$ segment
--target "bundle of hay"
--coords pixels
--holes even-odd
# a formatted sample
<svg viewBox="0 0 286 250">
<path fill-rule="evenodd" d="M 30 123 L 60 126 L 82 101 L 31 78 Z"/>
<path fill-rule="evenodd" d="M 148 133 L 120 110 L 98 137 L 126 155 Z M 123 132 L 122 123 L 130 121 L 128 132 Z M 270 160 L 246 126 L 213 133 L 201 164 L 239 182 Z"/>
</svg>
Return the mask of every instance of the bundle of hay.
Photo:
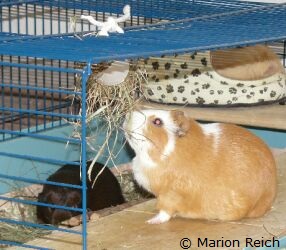
<svg viewBox="0 0 286 250">
<path fill-rule="evenodd" d="M 101 155 L 103 150 L 107 148 L 109 155 L 107 162 L 114 159 L 113 148 L 108 147 L 111 136 L 114 140 L 113 145 L 117 143 L 118 134 L 122 129 L 122 123 L 126 115 L 127 114 L 134 109 L 134 108 L 143 96 L 142 85 L 146 84 L 147 79 L 146 72 L 139 69 L 134 61 L 128 62 L 116 62 L 102 63 L 92 66 L 92 73 L 87 82 L 86 116 L 87 126 L 90 127 L 89 125 L 96 120 L 97 125 L 96 127 L 97 131 L 93 131 L 92 136 L 87 136 L 87 142 L 90 147 L 89 148 L 97 153 L 92 162 L 96 162 Z M 106 131 L 106 141 L 98 148 L 94 148 L 91 141 L 96 140 L 97 133 L 101 133 L 102 131 Z M 76 128 L 75 131 L 80 131 L 79 129 L 81 125 L 79 120 L 78 122 L 74 124 Z M 81 86 L 81 77 L 77 77 L 77 86 Z M 76 138 L 81 136 L 79 132 L 75 132 Z"/>
</svg>

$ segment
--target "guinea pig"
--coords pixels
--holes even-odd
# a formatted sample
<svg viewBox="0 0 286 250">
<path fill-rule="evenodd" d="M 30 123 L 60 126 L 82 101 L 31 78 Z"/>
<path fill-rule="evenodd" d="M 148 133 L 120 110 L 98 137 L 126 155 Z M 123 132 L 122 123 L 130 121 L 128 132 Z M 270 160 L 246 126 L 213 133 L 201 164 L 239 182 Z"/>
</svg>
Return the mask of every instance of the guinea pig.
<svg viewBox="0 0 286 250">
<path fill-rule="evenodd" d="M 263 45 L 256 45 L 245 47 L 221 50 L 211 51 L 211 62 L 213 67 L 217 73 L 227 78 L 238 80 L 260 80 L 271 76 L 277 73 L 285 74 L 285 70 L 280 60 L 276 54 L 268 47 Z"/>
<path fill-rule="evenodd" d="M 259 138 L 244 128 L 235 125 L 219 123 L 201 124 L 190 118 L 186 117 L 184 113 L 180 111 L 146 110 L 132 112 L 126 119 L 123 125 L 127 140 L 134 150 L 136 155 L 131 162 L 135 180 L 144 188 L 156 196 L 159 213 L 146 222 L 153 224 L 157 224 L 165 222 L 176 215 L 189 218 L 198 219 L 229 221 L 262 216 L 270 209 L 276 195 L 276 167 L 274 158 L 268 146 Z"/>
<path fill-rule="evenodd" d="M 121 204 L 125 202 L 120 186 L 116 178 L 110 170 L 106 166 L 92 187 L 93 182 L 87 178 L 87 209 L 93 211 L 99 210 L 104 208 Z M 78 208 L 82 208 L 82 193 L 81 189 L 63 187 L 45 184 L 43 187 L 43 191 L 38 195 L 38 201 L 40 202 L 64 206 Z M 36 213 L 39 223 L 52 224 L 56 225 L 63 221 L 80 214 L 81 213 L 62 209 L 58 209 L 42 206 L 37 206 Z M 76 185 L 81 185 L 80 168 L 76 166 L 67 164 L 63 166 L 50 176 L 48 177 L 47 181 L 71 184 Z M 97 175 L 102 169 L 104 166 L 99 163 L 94 163 L 91 180 L 94 180 Z M 87 169 L 91 165 L 91 161 L 87 161 Z"/>
</svg>

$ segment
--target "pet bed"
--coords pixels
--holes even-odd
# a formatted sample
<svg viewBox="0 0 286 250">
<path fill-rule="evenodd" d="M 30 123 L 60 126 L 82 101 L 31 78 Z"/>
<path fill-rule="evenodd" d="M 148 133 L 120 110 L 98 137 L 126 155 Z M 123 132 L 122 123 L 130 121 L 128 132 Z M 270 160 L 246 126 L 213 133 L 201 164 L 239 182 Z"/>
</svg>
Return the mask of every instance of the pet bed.
<svg viewBox="0 0 286 250">
<path fill-rule="evenodd" d="M 211 65 L 211 54 L 209 50 L 208 52 L 191 53 L 189 54 L 169 56 L 163 56 L 159 58 L 148 58 L 141 62 L 141 67 L 146 68 L 148 79 L 147 83 L 143 87 L 144 95 L 150 100 L 155 102 L 171 104 L 206 106 L 240 106 L 261 104 L 285 100 L 286 96 L 286 78 L 285 73 L 277 73 L 261 80 L 236 80 L 227 78 L 219 74 Z"/>
</svg>

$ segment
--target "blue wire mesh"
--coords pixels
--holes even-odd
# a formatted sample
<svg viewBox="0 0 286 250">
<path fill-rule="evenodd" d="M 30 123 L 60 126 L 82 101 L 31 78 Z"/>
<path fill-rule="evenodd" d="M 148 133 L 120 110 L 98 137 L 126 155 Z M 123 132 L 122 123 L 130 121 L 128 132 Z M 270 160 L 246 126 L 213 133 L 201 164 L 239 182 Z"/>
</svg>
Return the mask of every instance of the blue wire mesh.
<svg viewBox="0 0 286 250">
<path fill-rule="evenodd" d="M 81 14 L 92 15 L 98 20 L 104 21 L 108 15 L 118 16 L 122 14 L 122 9 L 125 4 L 131 5 L 132 17 L 130 21 L 124 23 L 125 26 L 132 26 L 142 24 L 158 22 L 160 20 L 174 20 L 192 17 L 197 17 L 216 14 L 223 13 L 235 10 L 244 10 L 262 5 L 260 3 L 242 2 L 234 0 L 220 0 L 216 1 L 198 0 L 182 0 L 174 1 L 148 0 L 144 1 L 140 0 L 123 1 L 117 0 L 110 1 L 100 0 L 93 1 L 89 0 L 83 0 L 31 1 L 7 1 L 0 3 L 0 31 L 12 33 L 36 35 L 67 33 L 71 31 L 70 24 L 70 18 L 75 16 L 79 17 Z M 94 27 L 82 21 L 77 27 L 77 31 L 83 31 L 94 30 Z"/>
<path fill-rule="evenodd" d="M 36 57 L 69 60 L 74 60 L 84 62 L 97 62 L 105 60 L 118 59 L 123 59 L 135 57 L 145 57 L 153 55 L 157 55 L 204 50 L 241 45 L 246 45 L 277 40 L 281 40 L 286 39 L 286 4 L 282 4 L 265 7 L 259 7 L 254 10 L 235 11 L 231 14 L 210 16 L 208 17 L 190 19 L 161 24 L 131 28 L 126 28 L 125 34 L 112 34 L 107 38 L 91 36 L 83 38 L 83 41 L 71 35 L 65 35 L 50 37 L 25 38 L 18 40 L 9 41 L 0 44 L 0 50 L 9 55 L 31 56 Z"/>
<path fill-rule="evenodd" d="M 74 109 L 70 101 L 66 101 L 67 96 L 76 96 L 85 99 L 85 92 L 73 91 L 75 80 L 75 74 L 82 75 L 83 80 L 86 82 L 88 71 L 83 69 L 75 69 L 74 63 L 69 63 L 65 62 L 42 60 L 34 58 L 28 58 L 28 62 L 20 57 L 10 57 L 2 56 L 1 64 L 4 65 L 1 70 L 1 103 L 0 107 L 1 115 L 1 122 L 0 136 L 5 140 L 21 136 L 30 137 L 39 141 L 44 150 L 48 142 L 57 143 L 65 147 L 68 143 L 73 145 L 78 148 L 78 152 L 84 152 L 81 156 L 83 162 L 77 162 L 57 159 L 52 155 L 49 156 L 42 154 L 40 156 L 35 154 L 36 149 L 27 145 L 27 148 L 22 150 L 26 153 L 17 153 L 4 150 L 0 152 L 1 159 L 8 158 L 13 160 L 18 159 L 23 161 L 21 172 L 29 172 L 31 164 L 36 164 L 42 168 L 41 163 L 47 164 L 53 166 L 56 170 L 58 166 L 68 164 L 72 167 L 80 168 L 86 174 L 86 156 L 85 113 L 79 115 L 78 109 Z M 82 207 L 75 208 L 67 205 L 57 205 L 34 201 L 24 197 L 12 198 L 5 195 L 0 195 L 0 200 L 25 205 L 26 207 L 37 206 L 44 206 L 53 209 L 62 209 L 83 214 L 83 225 L 81 229 L 67 229 L 49 225 L 44 225 L 28 220 L 22 220 L 6 217 L 0 217 L 0 224 L 5 223 L 20 227 L 36 228 L 49 231 L 54 230 L 81 235 L 83 239 L 83 249 L 87 249 L 86 244 L 86 177 L 82 176 L 82 185 L 77 185 L 47 181 L 40 176 L 29 177 L 31 174 L 18 175 L 18 173 L 2 168 L 0 172 L 0 183 L 16 182 L 20 187 L 22 183 L 28 184 L 55 185 L 64 188 L 71 188 L 80 190 L 82 194 Z M 52 135 L 39 133 L 48 129 L 66 125 L 68 124 L 68 120 L 75 121 L 80 121 L 82 125 L 80 131 L 83 136 L 82 138 L 70 138 L 71 135 L 67 133 L 55 136 Z M 8 245 L 21 246 L 27 248 L 33 248 L 33 246 L 23 244 L 5 239 L 0 236 L 0 247 Z M 81 107 L 84 112 L 85 103 Z M 84 85 L 82 90 L 86 91 Z M 15 59 L 20 59 L 16 63 Z M 17 144 L 17 139 L 13 141 Z"/>
<path fill-rule="evenodd" d="M 286 4 L 275 5 L 231 0 L 172 0 L 168 1 L 158 0 L 113 0 L 109 1 L 101 0 L 90 1 L 86 0 L 45 0 L 41 1 L 23 0 L 3 0 L 0 4 L 0 104 L 0 141 L 20 137 L 34 138 L 42 141 L 44 146 L 48 141 L 65 144 L 68 142 L 81 147 L 82 164 L 44 156 L 35 156 L 32 147 L 27 155 L 10 152 L 0 152 L 0 157 L 6 157 L 55 165 L 71 164 L 86 171 L 86 148 L 85 107 L 86 93 L 85 84 L 90 73 L 91 64 L 106 60 L 134 58 L 238 46 L 286 39 Z M 111 34 L 108 38 L 88 36 L 80 40 L 69 33 L 70 17 L 86 14 L 95 16 L 96 19 L 104 21 L 108 15 L 121 15 L 124 4 L 130 4 L 132 11 L 131 21 L 125 23 L 125 34 Z M 87 249 L 86 240 L 86 176 L 83 175 L 82 186 L 71 186 L 82 190 L 83 200 L 83 207 L 75 210 L 83 213 L 83 223 L 82 230 L 78 231 L 5 218 L 0 218 L 0 222 L 15 224 L 51 230 L 57 230 L 83 235 L 83 249 Z M 64 136 L 53 136 L 40 133 L 49 129 L 63 126 L 68 124 L 68 120 L 80 120 L 83 125 L 81 132 L 82 139 L 72 138 L 68 134 Z M 17 181 L 33 184 L 49 184 L 67 187 L 72 185 L 60 183 L 50 183 L 44 180 L 0 172 L 0 179 Z M 40 204 L 27 200 L 0 196 L 0 200 L 11 201 L 28 205 L 35 205 Z M 77 27 L 78 35 L 86 31 L 95 30 L 92 26 L 81 21 Z M 79 103 L 74 103 L 67 96 L 78 95 L 82 100 L 82 115 L 78 115 Z M 73 92 L 76 83 L 76 78 L 77 74 L 82 75 L 82 92 Z M 0 244 L 19 246 L 19 243 L 0 240 Z M 82 63 L 88 67 L 77 69 L 78 62 Z M 64 208 L 56 205 L 49 205 L 54 208 Z M 285 42 L 284 44 L 284 65 L 285 63 Z M 27 249 L 34 247 L 26 244 Z M 48 206 L 47 204 L 39 203 L 43 206 Z M 58 23 L 55 27 L 52 22 Z M 75 209 L 64 207 L 70 210 Z"/>
<path fill-rule="evenodd" d="M 73 69 L 65 69 L 62 61 L 45 60 L 27 57 L 15 57 L 2 55 L 0 63 L 0 86 L 1 90 L 0 101 L 0 109 L 1 113 L 0 126 L 0 141 L 14 138 L 18 136 L 31 135 L 30 133 L 43 131 L 67 124 L 67 120 L 78 119 L 79 117 L 71 114 L 76 114 L 80 104 L 75 102 L 72 106 L 73 98 L 66 98 L 69 96 L 79 96 L 80 92 L 74 92 L 75 72 L 81 72 Z M 58 67 L 60 63 L 62 68 Z"/>
<path fill-rule="evenodd" d="M 37 3 L 50 6 L 55 6 L 65 8 L 72 8 L 86 10 L 93 10 L 99 12 L 103 12 L 117 14 L 122 14 L 122 7 L 127 4 L 131 5 L 132 15 L 135 16 L 142 16 L 146 18 L 154 18 L 171 20 L 174 19 L 179 19 L 191 17 L 197 17 L 203 15 L 209 15 L 228 12 L 232 10 L 245 9 L 256 6 L 260 6 L 262 3 L 242 2 L 234 0 L 179 0 L 175 1 L 155 0 L 147 0 L 143 1 L 135 0 L 122 0 L 124 1 L 114 0 L 109 1 L 101 0 L 94 1 L 82 0 L 76 0 L 70 1 L 54 0 L 52 1 L 46 0 L 44 1 L 38 1 Z"/>
</svg>

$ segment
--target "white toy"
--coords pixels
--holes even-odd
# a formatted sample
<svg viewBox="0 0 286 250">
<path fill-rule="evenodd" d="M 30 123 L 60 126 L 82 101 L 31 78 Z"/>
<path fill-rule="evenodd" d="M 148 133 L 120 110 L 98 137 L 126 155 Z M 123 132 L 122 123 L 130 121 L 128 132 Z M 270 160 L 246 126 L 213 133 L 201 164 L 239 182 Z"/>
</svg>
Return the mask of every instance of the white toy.
<svg viewBox="0 0 286 250">
<path fill-rule="evenodd" d="M 116 32 L 120 33 L 124 33 L 124 30 L 118 25 L 120 22 L 124 22 L 131 18 L 130 11 L 130 7 L 129 5 L 125 5 L 123 9 L 123 13 L 124 15 L 118 18 L 110 17 L 108 17 L 106 22 L 101 22 L 96 20 L 91 16 L 89 16 L 81 15 L 81 19 L 86 20 L 87 20 L 92 24 L 99 28 L 99 32 L 96 34 L 99 36 L 109 36 L 109 32 L 112 33 Z"/>
</svg>

